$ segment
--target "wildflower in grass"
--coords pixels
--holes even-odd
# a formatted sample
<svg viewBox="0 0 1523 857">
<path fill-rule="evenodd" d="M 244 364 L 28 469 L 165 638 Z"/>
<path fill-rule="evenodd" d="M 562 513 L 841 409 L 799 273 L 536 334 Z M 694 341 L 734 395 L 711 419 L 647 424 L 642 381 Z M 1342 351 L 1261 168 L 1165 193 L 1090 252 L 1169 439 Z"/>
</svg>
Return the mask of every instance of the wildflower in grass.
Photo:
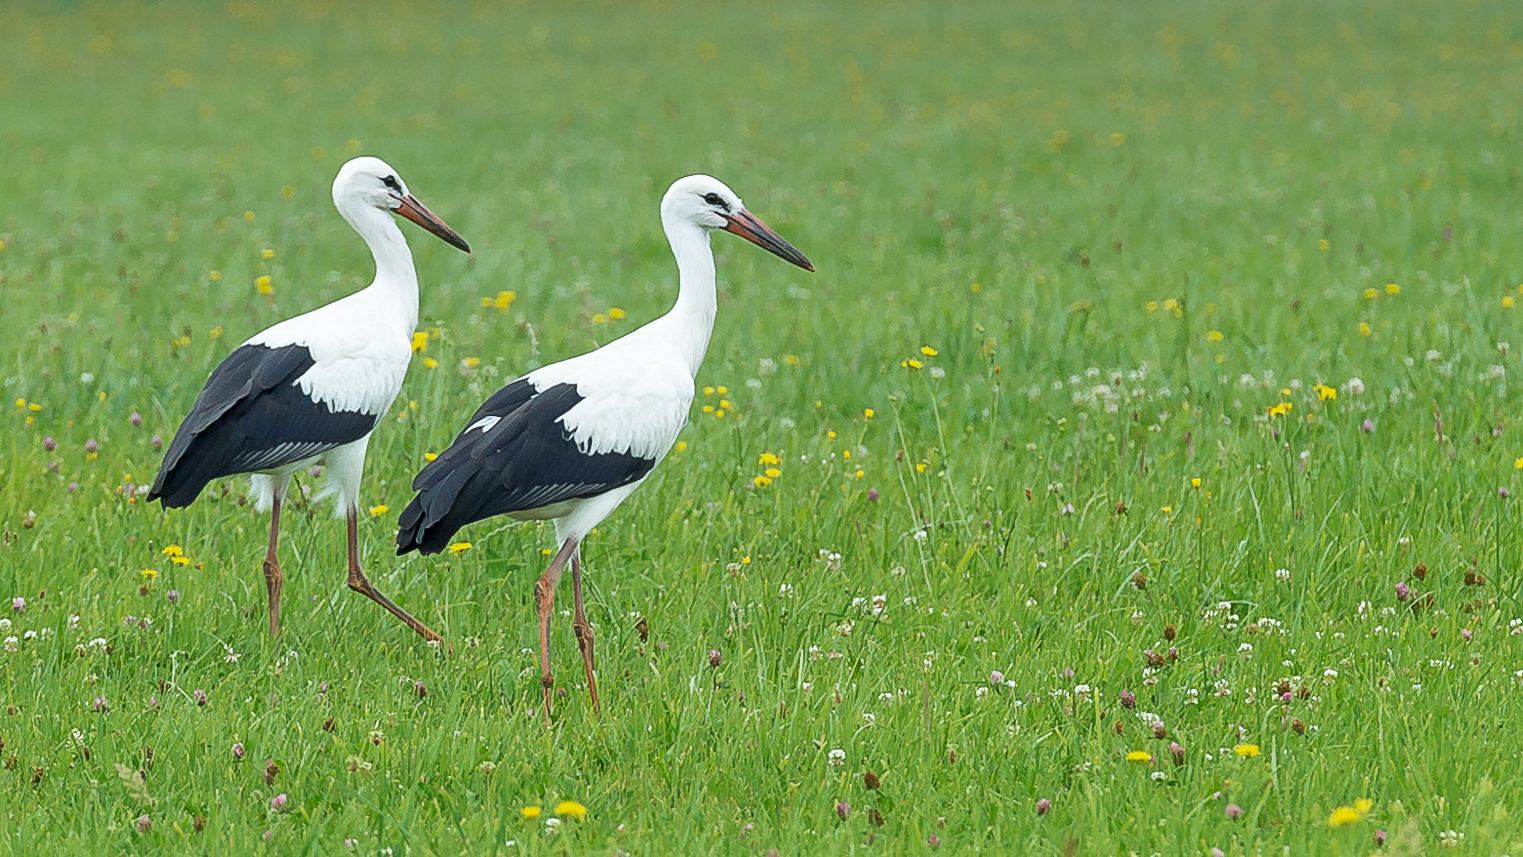
<svg viewBox="0 0 1523 857">
<path fill-rule="evenodd" d="M 146 833 L 150 831 L 152 827 L 152 820 L 148 815 L 144 814 L 138 817 L 135 821 L 136 830 L 140 833 Z"/>
<path fill-rule="evenodd" d="M 875 501 L 879 500 L 880 495 L 876 488 L 869 488 L 867 494 L 868 499 L 871 501 Z"/>
<path fill-rule="evenodd" d="M 202 689 L 196 689 L 193 693 L 193 698 L 198 706 L 206 706 L 209 700 L 206 692 Z"/>
<path fill-rule="evenodd" d="M 165 593 L 166 598 L 171 605 L 175 604 L 180 600 L 181 596 L 180 592 L 174 588 Z"/>
<path fill-rule="evenodd" d="M 1202 481 L 1200 477 L 1196 477 L 1191 479 L 1191 483 L 1192 487 L 1197 489 L 1201 487 Z"/>
<path fill-rule="evenodd" d="M 286 793 L 281 793 L 274 796 L 270 802 L 270 809 L 274 812 L 282 812 L 286 807 L 288 799 Z"/>
<path fill-rule="evenodd" d="M 877 774 L 870 770 L 864 772 L 863 780 L 865 789 L 870 790 L 877 790 L 881 784 L 880 779 Z"/>
<path fill-rule="evenodd" d="M 57 448 L 57 442 L 50 436 L 45 436 L 43 439 L 43 444 L 45 451 L 55 451 Z"/>
<path fill-rule="evenodd" d="M 509 290 L 499 291 L 492 303 L 498 310 L 508 310 L 517 297 L 516 292 Z"/>
<path fill-rule="evenodd" d="M 1360 427 L 1362 432 L 1368 434 L 1372 433 L 1374 428 L 1374 422 L 1366 417 L 1361 423 Z"/>
<path fill-rule="evenodd" d="M 1355 822 L 1361 819 L 1361 815 L 1357 810 L 1352 807 L 1346 806 L 1340 806 L 1333 811 L 1329 817 L 1327 822 L 1330 827 L 1341 827 Z"/>
<path fill-rule="evenodd" d="M 864 418 L 868 420 L 872 420 L 875 414 L 874 409 L 870 408 L 866 408 L 864 411 Z"/>
<path fill-rule="evenodd" d="M 764 488 L 770 485 L 772 481 L 771 478 L 764 476 L 758 476 L 753 478 L 752 483 L 754 488 Z"/>
<path fill-rule="evenodd" d="M 94 456 L 98 453 L 100 446 L 98 442 L 92 438 L 87 440 L 84 447 L 87 456 Z"/>
<path fill-rule="evenodd" d="M 1152 754 L 1141 750 L 1128 752 L 1125 757 L 1127 761 L 1136 762 L 1150 762 L 1153 758 Z"/>
<path fill-rule="evenodd" d="M 845 750 L 836 748 L 829 751 L 827 759 L 829 765 L 833 767 L 839 767 L 843 765 L 845 760 Z"/>
<path fill-rule="evenodd" d="M 1234 747 L 1234 753 L 1239 757 L 1248 758 L 1256 757 L 1261 755 L 1260 748 L 1254 744 L 1240 744 Z"/>
<path fill-rule="evenodd" d="M 140 571 L 140 575 L 145 578 L 151 579 L 157 576 L 158 572 L 156 569 L 146 568 Z"/>
<path fill-rule="evenodd" d="M 1230 820 L 1239 820 L 1245 811 L 1237 804 L 1228 804 L 1224 809 L 1224 815 Z"/>
<path fill-rule="evenodd" d="M 1183 765 L 1185 761 L 1185 749 L 1176 742 L 1171 742 L 1168 749 L 1169 754 L 1172 762 L 1177 766 Z"/>
<path fill-rule="evenodd" d="M 1323 238 L 1318 240 L 1318 249 L 1322 251 L 1326 251 L 1330 249 L 1330 243 L 1327 239 Z"/>
<path fill-rule="evenodd" d="M 242 742 L 235 742 L 232 746 L 231 751 L 235 761 L 241 761 L 244 759 L 246 751 Z"/>
<path fill-rule="evenodd" d="M 580 820 L 585 818 L 588 812 L 587 808 L 583 805 L 574 801 L 562 801 L 556 805 L 555 813 L 558 815 L 570 817 Z"/>
<path fill-rule="evenodd" d="M 1498 496 L 1502 499 L 1507 499 L 1510 495 L 1509 490 L 1505 487 L 1498 487 Z"/>
<path fill-rule="evenodd" d="M 420 331 L 413 334 L 411 346 L 414 353 L 426 351 L 428 348 L 429 334 L 425 331 Z"/>
<path fill-rule="evenodd" d="M 1267 408 L 1268 416 L 1273 417 L 1284 416 L 1289 414 L 1293 407 L 1292 402 L 1284 401 Z"/>
<path fill-rule="evenodd" d="M 1167 726 L 1161 721 L 1154 720 L 1150 725 L 1152 736 L 1157 739 L 1162 739 L 1167 737 Z"/>
<path fill-rule="evenodd" d="M 1395 585 L 1395 590 L 1398 601 L 1404 602 L 1410 599 L 1410 589 L 1405 582 L 1397 582 Z"/>
<path fill-rule="evenodd" d="M 420 680 L 415 680 L 413 683 L 413 689 L 416 696 L 420 699 L 426 698 L 427 694 L 427 689 L 425 683 Z"/>
<path fill-rule="evenodd" d="M 1005 677 L 1002 671 L 998 670 L 991 670 L 989 681 L 991 685 L 1001 685 L 1005 682 Z"/>
<path fill-rule="evenodd" d="M 370 507 L 369 512 L 372 516 L 377 516 L 385 514 L 390 508 L 384 504 L 379 504 L 374 506 Z"/>
<path fill-rule="evenodd" d="M 133 427 L 140 427 L 142 424 L 142 416 L 137 412 L 135 411 L 130 414 L 129 421 Z"/>
<path fill-rule="evenodd" d="M 711 667 L 716 668 L 722 664 L 723 656 L 719 649 L 711 649 L 708 654 L 708 662 Z"/>
<path fill-rule="evenodd" d="M 1366 322 L 1361 321 L 1358 325 L 1358 330 L 1361 335 L 1367 337 L 1371 336 L 1372 332 L 1370 325 Z"/>
<path fill-rule="evenodd" d="M 468 542 L 458 542 L 450 545 L 448 549 L 455 556 L 459 556 L 472 548 L 472 543 Z"/>
<path fill-rule="evenodd" d="M 1401 288 L 1399 284 L 1392 282 L 1385 285 L 1385 290 L 1387 294 L 1392 296 L 1399 295 L 1401 291 Z"/>
<path fill-rule="evenodd" d="M 1036 814 L 1039 816 L 1044 816 L 1051 810 L 1051 801 L 1046 798 L 1041 798 L 1036 802 L 1035 807 Z"/>
<path fill-rule="evenodd" d="M 1451 829 L 1440 833 L 1440 846 L 1446 848 L 1455 848 L 1466 838 L 1464 833 L 1457 832 Z"/>
<path fill-rule="evenodd" d="M 106 698 L 102 696 L 96 696 L 93 701 L 92 708 L 96 713 L 106 713 L 109 709 L 109 704 Z"/>
<path fill-rule="evenodd" d="M 1388 838 L 1387 832 L 1383 829 L 1377 829 L 1374 833 L 1374 842 L 1377 848 L 1384 845 Z"/>
<path fill-rule="evenodd" d="M 26 599 L 23 597 L 18 596 L 13 598 L 12 605 L 13 611 L 17 613 L 25 613 L 27 609 Z"/>
<path fill-rule="evenodd" d="M 1313 387 L 1314 392 L 1316 393 L 1320 400 L 1336 400 L 1338 393 L 1337 389 L 1320 383 Z"/>
<path fill-rule="evenodd" d="M 933 833 L 928 836 L 927 843 L 928 846 L 933 849 L 938 848 L 941 843 L 940 837 Z"/>
<path fill-rule="evenodd" d="M 272 294 L 273 290 L 271 277 L 268 275 L 261 275 L 255 279 L 256 290 L 259 294 L 268 296 Z"/>
<path fill-rule="evenodd" d="M 279 764 L 272 759 L 267 759 L 264 771 L 264 780 L 267 786 L 273 784 L 281 769 Z"/>
<path fill-rule="evenodd" d="M 851 813 L 852 809 L 851 805 L 844 801 L 838 801 L 836 805 L 836 813 L 839 819 L 844 820 L 848 819 Z"/>
<path fill-rule="evenodd" d="M 781 459 L 777 456 L 770 452 L 764 452 L 759 458 L 758 464 L 766 466 L 772 466 L 781 464 Z"/>
<path fill-rule="evenodd" d="M 929 357 L 937 356 L 939 352 L 936 349 L 929 346 L 922 346 L 920 350 L 923 355 Z"/>
</svg>

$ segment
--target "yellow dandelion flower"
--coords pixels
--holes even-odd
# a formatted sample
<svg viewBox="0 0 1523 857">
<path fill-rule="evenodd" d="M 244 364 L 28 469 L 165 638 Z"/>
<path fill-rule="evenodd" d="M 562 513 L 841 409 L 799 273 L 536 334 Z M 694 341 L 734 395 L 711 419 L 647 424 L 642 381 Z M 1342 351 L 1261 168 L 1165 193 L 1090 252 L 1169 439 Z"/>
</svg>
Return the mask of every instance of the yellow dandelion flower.
<svg viewBox="0 0 1523 857">
<path fill-rule="evenodd" d="M 1173 507 L 1170 505 L 1165 505 L 1161 507 L 1162 511 L 1167 514 L 1173 512 Z"/>
<path fill-rule="evenodd" d="M 157 570 L 149 568 L 145 568 L 140 571 L 140 575 L 145 578 L 151 579 L 156 577 L 158 574 Z"/>
<path fill-rule="evenodd" d="M 783 472 L 779 469 L 774 467 L 769 467 L 764 471 L 764 475 L 769 478 L 775 479 L 781 476 Z"/>
<path fill-rule="evenodd" d="M 842 452 L 843 458 L 848 460 L 852 457 L 851 450 L 847 449 Z"/>
<path fill-rule="evenodd" d="M 551 556 L 554 554 L 554 550 L 547 548 L 543 548 L 541 551 L 542 556 Z"/>
<path fill-rule="evenodd" d="M 481 362 L 480 358 L 472 356 L 462 359 L 461 366 L 465 369 L 472 370 L 480 366 Z"/>
<path fill-rule="evenodd" d="M 725 385 L 721 385 L 716 388 L 716 392 L 721 395 L 727 395 L 728 389 Z"/>
<path fill-rule="evenodd" d="M 1508 295 L 1503 297 L 1502 302 L 1502 307 L 1511 309 L 1514 305 L 1515 301 L 1514 296 Z"/>
<path fill-rule="evenodd" d="M 1267 412 L 1270 417 L 1284 416 L 1290 413 L 1293 406 L 1291 402 L 1282 402 L 1267 408 Z"/>
<path fill-rule="evenodd" d="M 781 459 L 769 451 L 763 453 L 759 459 L 759 464 L 766 465 L 776 465 L 781 463 Z"/>
<path fill-rule="evenodd" d="M 927 468 L 927 464 L 923 462 L 920 462 L 915 465 L 916 473 L 924 473 Z"/>
<path fill-rule="evenodd" d="M 1359 812 L 1352 807 L 1344 806 L 1340 806 L 1332 812 L 1327 822 L 1330 827 L 1341 827 L 1360 820 L 1361 816 Z"/>
<path fill-rule="evenodd" d="M 454 556 L 459 556 L 472 548 L 472 543 L 468 542 L 459 542 L 449 545 L 448 549 Z"/>
<path fill-rule="evenodd" d="M 219 338 L 223 335 L 225 331 L 221 325 L 212 327 L 208 333 L 208 337 L 214 340 Z"/>
<path fill-rule="evenodd" d="M 254 221 L 256 217 L 255 212 L 250 210 L 246 210 L 243 216 L 245 221 L 250 223 Z"/>
<path fill-rule="evenodd" d="M 183 549 L 178 544 L 171 544 L 164 547 L 161 552 L 165 557 L 172 557 L 183 556 Z"/>
<path fill-rule="evenodd" d="M 1254 744 L 1239 744 L 1234 749 L 1234 753 L 1240 757 L 1249 758 L 1260 756 L 1261 754 L 1259 746 Z"/>
<path fill-rule="evenodd" d="M 837 433 L 832 430 L 827 432 L 827 439 L 837 439 Z"/>
<path fill-rule="evenodd" d="M 1401 288 L 1399 284 L 1393 282 L 1387 284 L 1385 288 L 1386 294 L 1394 296 L 1400 294 Z"/>
<path fill-rule="evenodd" d="M 1156 311 L 1160 306 L 1158 301 L 1148 301 L 1146 305 L 1146 310 L 1151 313 Z"/>
<path fill-rule="evenodd" d="M 703 394 L 706 396 L 712 396 L 715 392 L 715 388 L 711 386 L 705 386 L 703 389 Z"/>
<path fill-rule="evenodd" d="M 857 469 L 855 472 L 855 477 L 858 479 L 862 479 L 865 475 L 865 471 L 861 469 Z"/>
<path fill-rule="evenodd" d="M 369 510 L 370 515 L 377 516 L 385 514 L 390 508 L 384 504 L 379 504 L 371 507 Z"/>
<path fill-rule="evenodd" d="M 676 445 L 675 450 L 680 453 L 685 451 L 688 447 L 687 442 L 683 441 L 679 441 Z"/>
<path fill-rule="evenodd" d="M 272 294 L 273 290 L 271 283 L 271 277 L 268 275 L 262 275 L 255 279 L 256 290 L 259 294 L 266 295 Z"/>
<path fill-rule="evenodd" d="M 1374 804 L 1372 800 L 1366 798 L 1362 798 L 1355 801 L 1354 806 L 1355 808 L 1361 815 L 1366 814 L 1373 808 Z"/>
<path fill-rule="evenodd" d="M 874 417 L 875 413 L 874 409 L 870 408 L 866 408 L 864 411 L 864 418 L 870 420 Z"/>
<path fill-rule="evenodd" d="M 1145 751 L 1138 750 L 1127 753 L 1125 757 L 1127 761 L 1138 762 L 1150 762 L 1154 757 L 1149 753 Z"/>
<path fill-rule="evenodd" d="M 609 308 L 608 317 L 612 320 L 620 320 L 626 317 L 626 312 L 621 308 L 617 307 Z"/>
<path fill-rule="evenodd" d="M 743 558 L 740 561 L 742 565 L 748 565 L 752 563 L 752 559 L 749 555 L 741 557 Z"/>
<path fill-rule="evenodd" d="M 717 419 L 721 419 L 725 416 L 726 412 L 723 408 L 715 410 L 714 414 Z"/>
<path fill-rule="evenodd" d="M 606 323 L 608 319 L 603 313 L 595 313 L 591 321 L 596 325 L 601 325 Z"/>
<path fill-rule="evenodd" d="M 438 455 L 432 452 L 426 452 L 423 457 L 424 457 L 426 462 L 431 462 L 437 459 Z"/>
<path fill-rule="evenodd" d="M 415 353 L 427 350 L 429 337 L 427 332 L 422 331 L 413 333 L 411 350 Z"/>
<path fill-rule="evenodd" d="M 1337 389 L 1320 383 L 1313 388 L 1320 400 L 1336 400 L 1338 392 Z"/>
<path fill-rule="evenodd" d="M 764 476 L 757 476 L 753 478 L 753 485 L 757 488 L 764 488 L 770 485 L 772 480 L 768 477 L 763 475 Z"/>
<path fill-rule="evenodd" d="M 1173 298 L 1169 298 L 1164 301 L 1162 305 L 1163 309 L 1171 312 L 1181 307 L 1178 300 Z"/>
<path fill-rule="evenodd" d="M 714 409 L 713 405 L 704 405 L 702 408 L 703 413 L 713 413 Z"/>
<path fill-rule="evenodd" d="M 922 368 L 923 364 L 920 360 L 911 359 L 903 362 L 901 365 L 907 368 L 914 369 L 918 369 Z"/>
<path fill-rule="evenodd" d="M 532 820 L 538 818 L 542 812 L 540 806 L 524 806 L 520 811 L 522 817 L 526 820 Z"/>
<path fill-rule="evenodd" d="M 1375 288 L 1371 287 L 1365 289 L 1362 296 L 1366 299 L 1372 300 L 1377 298 L 1379 293 Z"/>
<path fill-rule="evenodd" d="M 273 259 L 275 255 L 275 250 L 272 248 L 264 248 L 262 251 L 262 258 L 267 260 L 269 259 Z"/>
<path fill-rule="evenodd" d="M 431 357 L 424 358 L 423 364 L 427 370 L 437 369 L 440 364 L 437 360 Z"/>
<path fill-rule="evenodd" d="M 1207 333 L 1208 340 L 1214 342 L 1222 342 L 1224 339 L 1224 334 L 1218 330 L 1212 330 Z"/>
<path fill-rule="evenodd" d="M 800 365 L 801 361 L 798 355 L 788 354 L 783 357 L 783 363 L 788 366 L 796 367 Z"/>
<path fill-rule="evenodd" d="M 177 565 L 188 565 L 193 561 L 189 558 L 184 556 L 177 556 L 179 555 L 170 557 L 171 563 Z"/>
<path fill-rule="evenodd" d="M 42 410 L 43 406 L 39 403 L 34 402 L 30 402 L 27 409 L 33 412 L 38 412 Z"/>
<path fill-rule="evenodd" d="M 921 354 L 928 357 L 937 356 L 938 352 L 937 349 L 927 346 L 922 346 L 920 350 Z"/>
<path fill-rule="evenodd" d="M 1372 331 L 1370 325 L 1366 322 L 1360 322 L 1358 326 L 1359 333 L 1363 336 L 1367 337 L 1371 335 Z"/>
<path fill-rule="evenodd" d="M 1330 247 L 1330 243 L 1327 239 L 1323 238 L 1318 240 L 1318 249 L 1324 251 L 1328 250 Z"/>
<path fill-rule="evenodd" d="M 1515 469 L 1523 469 L 1523 457 L 1518 457 L 1514 463 Z"/>
<path fill-rule="evenodd" d="M 1202 481 L 1200 477 L 1196 477 L 1191 479 L 1191 483 L 1192 487 L 1197 489 L 1201 487 Z"/>
<path fill-rule="evenodd" d="M 500 291 L 491 303 L 499 310 L 507 310 L 516 299 L 517 296 L 515 291 L 507 290 Z"/>
<path fill-rule="evenodd" d="M 568 816 L 579 820 L 585 818 L 588 812 L 587 808 L 582 804 L 572 801 L 562 801 L 556 807 L 556 815 Z"/>
<path fill-rule="evenodd" d="M 731 402 L 727 399 L 720 399 L 719 407 L 723 409 L 730 409 L 732 406 Z"/>
</svg>

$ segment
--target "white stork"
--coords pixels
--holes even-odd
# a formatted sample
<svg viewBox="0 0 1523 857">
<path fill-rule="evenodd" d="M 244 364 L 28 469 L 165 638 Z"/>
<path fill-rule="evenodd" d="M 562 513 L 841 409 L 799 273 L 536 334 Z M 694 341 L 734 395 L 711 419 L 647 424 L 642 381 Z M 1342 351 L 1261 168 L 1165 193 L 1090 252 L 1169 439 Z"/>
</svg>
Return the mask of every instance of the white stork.
<svg viewBox="0 0 1523 857">
<path fill-rule="evenodd" d="M 594 636 L 583 609 L 579 547 L 586 535 L 637 489 L 672 446 L 688 418 L 696 377 L 710 338 L 716 312 L 715 267 L 709 235 L 716 228 L 732 232 L 811 272 L 815 268 L 802 254 L 746 210 L 734 191 L 712 177 L 697 175 L 677 180 L 663 197 L 660 217 L 678 266 L 680 287 L 675 306 L 665 315 L 597 350 L 537 369 L 499 390 L 477 410 L 449 448 L 420 471 L 412 485 L 417 494 L 401 515 L 396 552 L 439 553 L 461 527 L 504 513 L 518 520 L 553 520 L 560 549 L 533 588 L 539 622 L 544 715 L 548 724 L 553 683 L 549 654 L 549 624 L 556 585 L 567 561 L 571 565 L 575 605 L 573 629 L 581 651 L 594 710 L 599 710 L 594 673 Z"/>
<path fill-rule="evenodd" d="M 328 481 L 321 496 L 336 494 L 338 514 L 348 516 L 348 587 L 371 598 L 431 641 L 440 637 L 376 590 L 362 571 L 358 559 L 357 510 L 366 449 L 372 431 L 398 395 L 409 364 L 419 308 L 417 276 L 407 240 L 390 214 L 396 212 L 468 254 L 468 244 L 410 193 L 393 168 L 375 157 L 360 157 L 345 163 L 334 181 L 331 195 L 339 212 L 367 243 L 375 259 L 376 278 L 367 288 L 305 314 L 278 323 L 247 340 L 216 367 L 170 444 L 148 497 L 171 509 L 189 505 L 212 479 L 249 472 L 258 510 L 271 509 L 269 545 L 263 565 L 268 592 L 270 634 L 278 634 L 283 575 L 276 558 L 281 506 L 293 473 L 322 462 Z"/>
</svg>

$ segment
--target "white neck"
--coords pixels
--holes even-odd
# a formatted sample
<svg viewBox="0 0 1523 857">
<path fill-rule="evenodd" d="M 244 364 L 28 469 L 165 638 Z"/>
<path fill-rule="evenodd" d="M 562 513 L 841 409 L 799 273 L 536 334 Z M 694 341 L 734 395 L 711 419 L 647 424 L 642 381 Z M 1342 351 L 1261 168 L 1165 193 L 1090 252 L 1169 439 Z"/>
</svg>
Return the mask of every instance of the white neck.
<svg viewBox="0 0 1523 857">
<path fill-rule="evenodd" d="M 412 255 L 402 232 L 391 215 L 371 205 L 347 201 L 338 205 L 340 213 L 365 241 L 372 253 L 376 268 L 375 280 L 367 290 L 376 293 L 383 304 L 397 314 L 397 320 L 405 326 L 406 335 L 411 336 L 417 326 L 419 307 L 418 283 Z"/>
<path fill-rule="evenodd" d="M 679 269 L 679 294 L 673 309 L 662 318 L 668 328 L 667 334 L 674 348 L 682 354 L 695 378 L 703 360 L 711 336 L 717 309 L 716 288 L 716 272 L 708 231 L 686 220 L 669 221 L 663 216 L 663 225 Z"/>
</svg>

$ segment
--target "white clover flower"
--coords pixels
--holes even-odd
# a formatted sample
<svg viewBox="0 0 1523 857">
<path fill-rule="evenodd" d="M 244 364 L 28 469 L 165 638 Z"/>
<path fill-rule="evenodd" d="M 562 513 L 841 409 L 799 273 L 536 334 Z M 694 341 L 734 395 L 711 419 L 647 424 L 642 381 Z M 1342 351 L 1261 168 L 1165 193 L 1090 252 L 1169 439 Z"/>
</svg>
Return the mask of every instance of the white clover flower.
<svg viewBox="0 0 1523 857">
<path fill-rule="evenodd" d="M 836 748 L 829 751 L 828 756 L 828 763 L 833 767 L 839 767 L 845 764 L 845 750 Z"/>
</svg>

